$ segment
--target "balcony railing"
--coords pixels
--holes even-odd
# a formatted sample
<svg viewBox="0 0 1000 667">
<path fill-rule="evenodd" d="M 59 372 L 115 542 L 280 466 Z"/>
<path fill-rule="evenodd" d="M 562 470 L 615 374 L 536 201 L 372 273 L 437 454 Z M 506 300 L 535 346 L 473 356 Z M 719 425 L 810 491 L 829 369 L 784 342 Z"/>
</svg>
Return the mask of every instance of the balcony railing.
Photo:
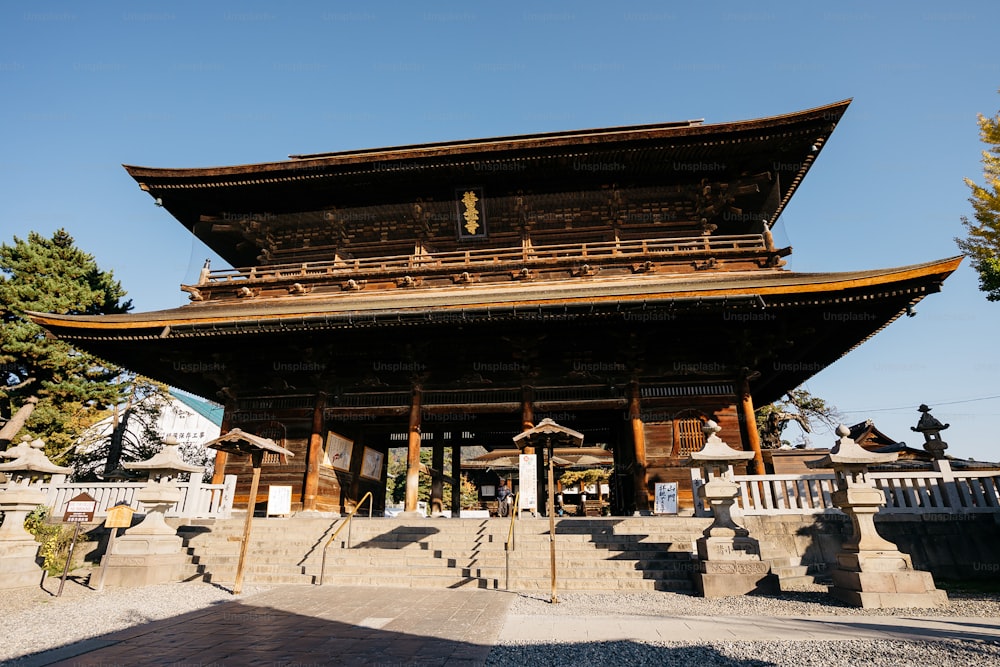
<svg viewBox="0 0 1000 667">
<path fill-rule="evenodd" d="M 587 262 L 676 259 L 722 255 L 758 255 L 769 250 L 762 234 L 684 237 L 660 239 L 557 244 L 501 248 L 480 248 L 458 251 L 379 257 L 324 260 L 209 271 L 198 285 L 229 283 L 296 281 L 327 278 L 351 278 L 366 274 L 415 274 L 448 271 L 487 270 L 503 270 L 567 262 Z"/>
</svg>

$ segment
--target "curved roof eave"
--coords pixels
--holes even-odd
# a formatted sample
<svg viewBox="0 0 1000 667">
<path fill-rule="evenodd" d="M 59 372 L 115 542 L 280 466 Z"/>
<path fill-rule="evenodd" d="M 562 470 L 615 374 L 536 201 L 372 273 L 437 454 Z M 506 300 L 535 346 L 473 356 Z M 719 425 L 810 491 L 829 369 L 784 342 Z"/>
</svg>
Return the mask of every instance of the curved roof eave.
<svg viewBox="0 0 1000 667">
<path fill-rule="evenodd" d="M 36 323 L 47 328 L 95 335 L 144 330 L 163 329 L 162 337 L 168 336 L 170 327 L 200 328 L 235 322 L 276 322 L 336 314 L 376 315 L 383 313 L 438 311 L 471 311 L 501 306 L 540 307 L 608 302 L 685 301 L 726 298 L 745 299 L 805 295 L 830 294 L 847 289 L 891 285 L 915 279 L 940 283 L 958 267 L 964 256 L 959 256 L 925 263 L 894 268 L 835 273 L 755 272 L 737 275 L 733 273 L 698 277 L 651 276 L 626 280 L 592 280 L 571 285 L 549 282 L 404 290 L 389 290 L 383 293 L 346 293 L 323 296 L 264 298 L 256 302 L 198 303 L 167 310 L 118 315 L 92 316 L 51 314 L 36 312 L 25 313 Z"/>
<path fill-rule="evenodd" d="M 757 119 L 708 124 L 690 121 L 579 130 L 408 145 L 291 156 L 286 160 L 237 165 L 194 168 L 160 168 L 131 165 L 122 165 L 140 184 L 144 178 L 162 178 L 219 177 L 287 171 L 307 170 L 314 171 L 319 167 L 443 156 L 465 156 L 481 153 L 487 154 L 501 151 L 572 146 L 662 138 L 710 136 L 745 131 L 759 131 L 814 120 L 837 124 L 852 100 L 846 99 L 828 105 L 800 111 Z"/>
</svg>

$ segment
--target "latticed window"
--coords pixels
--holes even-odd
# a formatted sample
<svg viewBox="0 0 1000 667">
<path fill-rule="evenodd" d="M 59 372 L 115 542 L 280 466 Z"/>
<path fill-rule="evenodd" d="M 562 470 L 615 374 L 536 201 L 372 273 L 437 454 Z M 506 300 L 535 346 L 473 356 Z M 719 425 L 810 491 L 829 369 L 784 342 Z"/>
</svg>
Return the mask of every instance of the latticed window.
<svg viewBox="0 0 1000 667">
<path fill-rule="evenodd" d="M 675 428 L 674 432 L 676 441 L 674 450 L 683 456 L 699 450 L 705 445 L 705 437 L 702 430 L 703 422 L 701 416 L 679 416 L 674 421 Z"/>
</svg>

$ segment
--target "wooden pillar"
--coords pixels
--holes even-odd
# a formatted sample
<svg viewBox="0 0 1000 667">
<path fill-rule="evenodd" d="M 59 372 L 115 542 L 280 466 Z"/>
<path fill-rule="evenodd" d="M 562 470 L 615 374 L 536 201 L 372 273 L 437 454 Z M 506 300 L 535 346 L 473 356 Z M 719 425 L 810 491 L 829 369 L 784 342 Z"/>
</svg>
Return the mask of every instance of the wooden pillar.
<svg viewBox="0 0 1000 667">
<path fill-rule="evenodd" d="M 306 469 L 302 495 L 303 511 L 315 511 L 317 507 L 317 500 L 319 489 L 319 471 L 323 446 L 323 437 L 325 398 L 325 393 L 319 392 L 315 399 L 310 437 L 307 452 Z"/>
<path fill-rule="evenodd" d="M 534 427 L 533 388 L 529 386 L 522 386 L 522 432 L 532 429 Z M 539 500 L 539 506 L 544 496 L 544 490 L 545 484 L 543 475 L 539 474 L 537 480 L 519 480 L 520 484 L 522 485 L 534 482 L 536 486 L 536 496 Z M 536 452 L 536 448 L 530 445 L 526 445 L 523 449 L 521 453 L 528 455 L 536 455 L 537 459 L 536 468 L 539 472 L 543 471 L 544 460 L 541 455 L 541 451 Z M 540 506 L 537 510 L 542 510 Z M 511 489 L 513 492 L 513 485 Z"/>
<path fill-rule="evenodd" d="M 432 446 L 432 476 L 430 500 L 431 516 L 441 516 L 443 509 L 443 499 L 444 451 L 444 447 L 442 443 L 434 443 Z"/>
<path fill-rule="evenodd" d="M 644 425 L 641 414 L 640 390 L 638 382 L 632 382 L 630 386 L 629 407 L 629 418 L 631 426 L 635 461 L 633 472 L 635 491 L 635 507 L 637 512 L 649 512 L 649 497 L 647 473 L 647 463 Z"/>
<path fill-rule="evenodd" d="M 223 484 L 225 479 L 225 470 L 228 458 L 228 453 L 221 451 L 217 451 L 214 462 L 213 471 L 212 484 Z M 220 435 L 225 435 L 231 428 L 231 424 L 232 414 L 236 407 L 235 401 L 227 401 L 224 411 L 223 418 L 220 427 Z"/>
<path fill-rule="evenodd" d="M 412 391 L 408 430 L 408 442 L 407 465 L 404 512 L 413 513 L 417 512 L 420 461 L 421 427 L 421 388 L 415 385 Z"/>
<path fill-rule="evenodd" d="M 765 474 L 759 435 L 756 422 L 753 402 L 749 386 L 749 380 L 757 376 L 756 374 L 743 374 L 739 380 L 739 401 L 740 417 L 746 431 L 746 441 L 754 455 L 754 462 L 755 472 L 750 474 Z"/>
<path fill-rule="evenodd" d="M 534 427 L 533 390 L 531 386 L 522 386 L 522 432 L 529 430 Z M 527 454 L 531 454 L 535 453 L 535 448 L 529 445 L 523 449 L 523 453 Z"/>
<path fill-rule="evenodd" d="M 452 443 L 452 498 L 451 506 L 452 518 L 459 518 L 461 511 L 461 494 L 462 490 L 461 471 L 461 443 L 457 440 Z"/>
</svg>

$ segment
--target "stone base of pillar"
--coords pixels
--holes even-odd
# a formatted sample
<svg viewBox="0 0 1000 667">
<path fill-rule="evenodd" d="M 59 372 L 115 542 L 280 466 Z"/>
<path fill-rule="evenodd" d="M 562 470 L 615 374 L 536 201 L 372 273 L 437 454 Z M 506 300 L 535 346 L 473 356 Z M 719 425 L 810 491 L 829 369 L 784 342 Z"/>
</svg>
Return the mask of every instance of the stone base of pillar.
<svg viewBox="0 0 1000 667">
<path fill-rule="evenodd" d="M 36 560 L 40 544 L 33 539 L 29 540 L 8 540 L 0 541 L 0 562 L 4 563 L 0 571 L 0 590 L 33 587 L 37 587 L 42 579 L 42 569 Z"/>
<path fill-rule="evenodd" d="M 104 582 L 106 586 L 132 587 L 175 582 L 184 580 L 188 556 L 182 552 L 183 544 L 182 538 L 175 534 L 159 534 L 153 533 L 137 534 L 133 532 L 139 525 L 128 532 L 114 543 L 111 553 L 103 557 L 108 563 Z"/>
<path fill-rule="evenodd" d="M 694 574 L 693 579 L 699 594 L 706 598 L 712 598 L 751 594 L 776 594 L 781 591 L 777 575 L 771 573 L 768 563 L 757 560 L 743 560 L 741 561 L 701 561 L 700 566 L 701 571 Z"/>
<path fill-rule="evenodd" d="M 704 597 L 708 598 L 750 594 L 776 594 L 780 592 L 779 578 L 770 571 L 770 565 L 759 558 L 759 545 L 757 541 L 745 536 L 728 537 L 720 536 L 700 537 L 696 542 L 699 559 L 699 571 L 694 573 L 692 577 L 699 593 Z"/>
<path fill-rule="evenodd" d="M 185 578 L 187 566 L 190 562 L 184 553 L 162 554 L 111 554 L 103 557 L 107 562 L 104 584 L 109 587 L 136 587 L 181 581 Z"/>
<path fill-rule="evenodd" d="M 946 592 L 935 588 L 932 573 L 914 569 L 909 556 L 897 551 L 887 551 L 869 552 L 864 551 L 856 553 L 844 552 L 838 554 L 838 567 L 831 572 L 833 584 L 830 588 L 830 595 L 853 606 L 872 609 L 883 608 L 933 608 L 947 606 L 948 600 Z"/>
</svg>

